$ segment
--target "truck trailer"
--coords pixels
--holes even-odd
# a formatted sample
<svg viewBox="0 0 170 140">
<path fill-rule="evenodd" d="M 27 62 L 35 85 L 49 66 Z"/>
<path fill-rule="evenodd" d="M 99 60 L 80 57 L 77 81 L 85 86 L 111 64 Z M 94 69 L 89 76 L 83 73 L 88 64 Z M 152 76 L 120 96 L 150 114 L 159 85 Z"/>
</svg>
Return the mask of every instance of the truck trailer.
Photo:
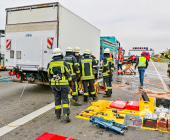
<svg viewBox="0 0 170 140">
<path fill-rule="evenodd" d="M 5 34 L 6 38 L 5 63 L 7 69 L 13 72 L 15 78 L 12 80 L 23 81 L 29 81 L 36 84 L 48 84 L 47 64 L 52 60 L 52 53 L 54 48 L 60 48 L 64 53 L 67 47 L 80 47 L 82 54 L 86 49 L 90 49 L 93 55 L 99 60 L 100 54 L 100 30 L 83 19 L 73 13 L 64 7 L 60 3 L 56 2 L 54 3 L 50 3 L 33 5 L 16 7 L 12 8 L 6 8 L 6 21 Z"/>
</svg>

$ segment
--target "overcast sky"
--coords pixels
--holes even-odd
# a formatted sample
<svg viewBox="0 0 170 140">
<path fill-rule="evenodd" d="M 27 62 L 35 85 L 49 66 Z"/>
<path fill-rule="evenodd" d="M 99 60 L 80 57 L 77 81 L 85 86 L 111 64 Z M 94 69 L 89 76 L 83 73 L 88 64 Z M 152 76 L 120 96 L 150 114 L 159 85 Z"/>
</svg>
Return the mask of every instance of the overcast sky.
<svg viewBox="0 0 170 140">
<path fill-rule="evenodd" d="M 166 50 L 166 48 L 170 48 L 170 0 L 58 0 L 62 5 L 100 29 L 101 33 L 101 36 L 114 36 L 120 41 L 121 45 L 126 51 L 126 52 L 133 47 L 147 47 L 155 49 L 156 53 Z M 0 0 L 0 29 L 5 29 L 5 8 L 27 5 L 37 4 L 42 3 L 55 2 L 51 0 Z"/>
</svg>

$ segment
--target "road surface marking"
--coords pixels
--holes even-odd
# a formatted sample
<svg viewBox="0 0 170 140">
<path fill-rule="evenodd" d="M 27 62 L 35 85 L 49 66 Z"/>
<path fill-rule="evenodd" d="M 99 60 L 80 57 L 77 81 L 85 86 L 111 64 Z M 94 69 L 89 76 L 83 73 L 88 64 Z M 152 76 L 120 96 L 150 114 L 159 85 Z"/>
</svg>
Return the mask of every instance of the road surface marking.
<svg viewBox="0 0 170 140">
<path fill-rule="evenodd" d="M 158 71 L 155 66 L 152 60 L 151 61 L 152 63 L 157 73 L 157 74 L 161 81 L 165 91 L 168 92 L 169 92 L 169 91 L 166 84 L 164 82 Z"/>
<path fill-rule="evenodd" d="M 55 106 L 54 102 L 50 104 L 35 111 L 17 120 L 7 125 L 17 125 L 26 123 L 37 117 L 46 112 L 50 110 L 55 107 Z M 12 127 L 4 126 L 5 127 L 1 127 L 0 130 L 0 137 L 15 129 L 19 127 L 20 126 L 16 127 Z"/>
</svg>

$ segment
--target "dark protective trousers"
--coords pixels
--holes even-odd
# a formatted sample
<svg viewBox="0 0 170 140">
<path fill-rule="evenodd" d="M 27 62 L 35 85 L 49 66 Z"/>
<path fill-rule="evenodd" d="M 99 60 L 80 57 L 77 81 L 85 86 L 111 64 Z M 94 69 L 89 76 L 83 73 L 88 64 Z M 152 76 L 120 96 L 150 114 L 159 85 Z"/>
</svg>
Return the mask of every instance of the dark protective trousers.
<svg viewBox="0 0 170 140">
<path fill-rule="evenodd" d="M 59 86 L 55 86 L 58 88 L 56 89 L 54 85 L 52 88 L 54 94 L 55 100 L 55 114 L 57 115 L 61 115 L 61 109 L 63 106 L 63 114 L 68 114 L 69 116 L 70 112 L 70 103 L 69 90 L 69 86 L 67 85 L 63 85 Z M 61 106 L 61 102 L 62 100 L 62 104 Z M 61 86 L 61 90 L 60 89 Z M 58 91 L 59 89 L 60 91 Z"/>
<path fill-rule="evenodd" d="M 122 64 L 118 64 L 118 69 L 119 71 L 119 67 L 122 71 Z"/>
<path fill-rule="evenodd" d="M 107 94 L 112 94 L 112 76 L 104 76 L 103 79 L 105 87 L 106 93 Z"/>
<path fill-rule="evenodd" d="M 90 92 L 90 97 L 92 95 L 93 96 L 97 95 L 96 94 L 94 86 L 94 79 L 90 80 L 82 80 L 83 86 L 84 96 L 89 96 L 89 92 Z M 88 85 L 89 83 L 89 87 L 88 89 Z M 90 90 L 91 91 L 89 91 L 89 90 Z"/>
<path fill-rule="evenodd" d="M 72 77 L 73 82 L 74 84 L 74 88 L 72 89 L 72 93 L 73 101 L 77 101 L 78 99 L 78 89 L 77 78 L 76 77 Z"/>
</svg>

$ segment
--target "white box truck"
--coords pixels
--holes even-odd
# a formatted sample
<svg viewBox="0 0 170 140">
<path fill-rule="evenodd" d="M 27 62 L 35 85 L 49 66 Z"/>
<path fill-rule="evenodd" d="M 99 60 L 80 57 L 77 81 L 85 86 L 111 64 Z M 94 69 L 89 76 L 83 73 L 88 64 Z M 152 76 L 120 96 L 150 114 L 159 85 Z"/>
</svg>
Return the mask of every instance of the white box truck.
<svg viewBox="0 0 170 140">
<path fill-rule="evenodd" d="M 6 47 L 5 54 L 6 60 L 5 64 L 8 70 L 13 70 L 17 76 L 21 78 L 21 81 L 28 80 L 38 84 L 48 84 L 47 72 L 46 68 L 48 63 L 52 60 L 52 52 L 54 48 L 61 48 L 64 52 L 68 46 L 73 48 L 77 46 L 81 48 L 81 53 L 83 53 L 87 48 L 91 50 L 93 55 L 99 60 L 100 54 L 100 30 L 81 18 L 70 11 L 57 2 L 55 3 L 50 3 L 33 5 L 25 6 L 10 8 L 6 8 L 6 26 L 5 30 L 6 42 Z"/>
</svg>

